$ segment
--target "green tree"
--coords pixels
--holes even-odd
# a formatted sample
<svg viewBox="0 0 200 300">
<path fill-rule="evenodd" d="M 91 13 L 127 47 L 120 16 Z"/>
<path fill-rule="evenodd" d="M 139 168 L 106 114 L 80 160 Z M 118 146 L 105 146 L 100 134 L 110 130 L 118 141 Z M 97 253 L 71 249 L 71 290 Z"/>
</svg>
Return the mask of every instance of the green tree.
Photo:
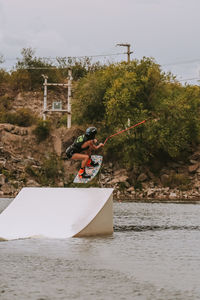
<svg viewBox="0 0 200 300">
<path fill-rule="evenodd" d="M 53 65 L 50 59 L 37 57 L 35 55 L 35 51 L 31 48 L 23 48 L 21 52 L 22 58 L 18 58 L 15 68 L 11 74 L 11 79 L 16 89 L 19 86 L 20 89 L 27 90 L 31 90 L 42 87 L 43 81 L 42 74 L 48 75 L 49 81 L 54 82 L 60 82 L 63 80 L 61 72 Z"/>
</svg>

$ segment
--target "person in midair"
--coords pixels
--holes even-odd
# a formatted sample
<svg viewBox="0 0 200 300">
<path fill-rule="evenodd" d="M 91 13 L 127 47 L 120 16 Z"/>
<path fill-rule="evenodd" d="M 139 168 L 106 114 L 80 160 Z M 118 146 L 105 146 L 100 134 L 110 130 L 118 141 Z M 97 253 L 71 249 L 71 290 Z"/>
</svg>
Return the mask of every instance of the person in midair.
<svg viewBox="0 0 200 300">
<path fill-rule="evenodd" d="M 89 127 L 88 129 L 87 127 L 85 134 L 81 135 L 82 136 L 77 137 L 73 144 L 66 149 L 66 155 L 67 159 L 80 160 L 81 160 L 81 167 L 78 174 L 80 178 L 90 178 L 91 176 L 86 173 L 85 167 L 94 167 L 98 165 L 98 163 L 94 162 L 91 158 L 91 154 L 93 150 L 97 150 L 105 145 L 102 142 L 97 145 L 97 141 L 95 138 L 97 131 L 96 127 Z"/>
</svg>

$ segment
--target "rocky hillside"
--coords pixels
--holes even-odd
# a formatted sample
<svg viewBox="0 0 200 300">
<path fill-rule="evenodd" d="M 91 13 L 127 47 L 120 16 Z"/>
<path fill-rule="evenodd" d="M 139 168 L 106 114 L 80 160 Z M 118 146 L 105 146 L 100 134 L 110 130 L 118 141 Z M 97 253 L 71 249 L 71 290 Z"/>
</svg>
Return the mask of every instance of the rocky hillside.
<svg viewBox="0 0 200 300">
<path fill-rule="evenodd" d="M 72 186 L 72 180 L 80 165 L 80 162 L 68 161 L 62 160 L 64 151 L 68 145 L 70 145 L 76 136 L 83 132 L 78 128 L 72 128 L 68 130 L 64 127 L 52 130 L 50 135 L 45 141 L 38 143 L 36 137 L 33 132 L 35 126 L 29 127 L 21 127 L 9 124 L 0 124 L 0 197 L 13 197 L 25 186 Z M 110 162 L 105 159 L 100 174 L 91 184 L 95 186 L 108 187 L 115 187 L 115 199 L 122 200 L 144 200 L 161 199 L 164 201 L 181 199 L 186 200 L 200 200 L 200 148 L 187 159 L 188 163 L 178 162 L 172 162 L 167 164 L 163 167 L 157 168 L 155 172 L 146 167 L 140 168 L 135 166 L 133 169 L 122 169 L 117 162 Z M 39 116 L 41 116 L 42 108 L 42 92 L 36 92 L 32 93 L 19 93 L 13 97 L 12 111 L 25 107 L 30 109 Z"/>
<path fill-rule="evenodd" d="M 0 197 L 8 196 L 11 197 L 16 195 L 23 186 L 42 186 L 51 184 L 55 186 L 64 186 L 70 182 L 70 178 L 75 172 L 78 167 L 76 162 L 63 161 L 61 158 L 63 149 L 67 144 L 71 142 L 77 133 L 77 129 L 71 129 L 70 132 L 65 129 L 58 129 L 52 132 L 48 139 L 38 144 L 37 140 L 33 132 L 34 127 L 29 128 L 16 126 L 9 124 L 0 124 Z"/>
<path fill-rule="evenodd" d="M 62 160 L 64 150 L 81 131 L 75 127 L 69 130 L 63 128 L 55 129 L 51 134 L 48 139 L 38 144 L 35 136 L 33 132 L 34 127 L 20 127 L 8 124 L 0 124 L 0 197 L 14 197 L 24 186 L 56 186 L 61 187 L 68 186 L 72 186 L 72 180 L 79 167 L 79 162 L 69 161 Z M 159 174 L 155 175 L 147 168 L 143 169 L 137 168 L 130 170 L 120 168 L 118 164 L 104 161 L 102 169 L 98 177 L 93 183 L 96 186 L 115 188 L 115 199 L 121 200 L 125 199 L 130 200 L 147 199 L 174 200 L 180 199 L 187 200 L 200 200 L 200 149 L 189 158 L 189 165 L 184 165 L 183 162 L 172 163 L 160 170 Z"/>
</svg>

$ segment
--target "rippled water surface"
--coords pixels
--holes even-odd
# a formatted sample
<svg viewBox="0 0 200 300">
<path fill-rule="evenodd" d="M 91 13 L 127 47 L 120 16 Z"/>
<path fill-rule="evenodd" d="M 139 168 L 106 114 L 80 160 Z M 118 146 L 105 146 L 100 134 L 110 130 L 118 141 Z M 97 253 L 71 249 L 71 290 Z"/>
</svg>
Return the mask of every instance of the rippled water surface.
<svg viewBox="0 0 200 300">
<path fill-rule="evenodd" d="M 9 241 L 0 243 L 0 300 L 18 300 L 75 299 L 103 299 L 135 299 L 170 300 L 178 299 L 182 300 L 195 299 L 200 299 L 200 205 L 190 204 L 122 203 L 114 203 L 114 225 L 115 231 L 112 237 L 92 238 L 48 239 L 33 239 Z M 7 206 L 8 200 L 2 199 L 0 203 L 0 212 Z"/>
</svg>

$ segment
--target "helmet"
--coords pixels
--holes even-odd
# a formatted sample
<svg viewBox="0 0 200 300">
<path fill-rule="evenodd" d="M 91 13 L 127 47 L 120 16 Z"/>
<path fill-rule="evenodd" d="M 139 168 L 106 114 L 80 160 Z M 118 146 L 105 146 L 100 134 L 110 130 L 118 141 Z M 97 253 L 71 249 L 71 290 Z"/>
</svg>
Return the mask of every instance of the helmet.
<svg viewBox="0 0 200 300">
<path fill-rule="evenodd" d="M 96 134 L 97 134 L 97 129 L 94 127 L 90 127 L 86 129 L 85 135 L 87 138 L 88 139 L 94 139 Z"/>
</svg>

